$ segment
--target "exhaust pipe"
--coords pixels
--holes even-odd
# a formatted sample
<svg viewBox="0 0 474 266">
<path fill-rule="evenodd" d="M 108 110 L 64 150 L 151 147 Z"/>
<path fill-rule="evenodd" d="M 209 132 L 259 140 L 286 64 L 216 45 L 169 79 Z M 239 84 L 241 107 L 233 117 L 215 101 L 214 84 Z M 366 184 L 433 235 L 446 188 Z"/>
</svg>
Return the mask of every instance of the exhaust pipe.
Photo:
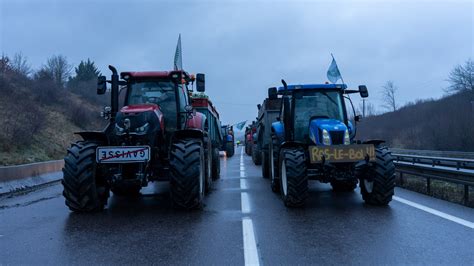
<svg viewBox="0 0 474 266">
<path fill-rule="evenodd" d="M 114 122 L 117 113 L 118 111 L 118 104 L 119 84 L 119 78 L 118 73 L 115 67 L 109 64 L 109 68 L 112 72 L 111 79 L 111 118 Z"/>
</svg>

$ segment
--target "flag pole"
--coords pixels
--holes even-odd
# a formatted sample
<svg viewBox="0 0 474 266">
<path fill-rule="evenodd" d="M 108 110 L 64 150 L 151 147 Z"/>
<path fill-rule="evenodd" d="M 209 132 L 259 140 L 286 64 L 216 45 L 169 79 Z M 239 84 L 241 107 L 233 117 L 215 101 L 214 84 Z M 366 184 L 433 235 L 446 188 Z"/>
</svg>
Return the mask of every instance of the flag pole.
<svg viewBox="0 0 474 266">
<path fill-rule="evenodd" d="M 336 68 L 340 71 L 339 72 L 339 74 L 341 78 L 342 84 L 345 85 L 345 83 L 340 70 L 339 69 L 339 67 Z M 331 54 L 332 59 L 336 62 L 336 67 L 337 65 L 337 63 L 332 53 Z"/>
</svg>

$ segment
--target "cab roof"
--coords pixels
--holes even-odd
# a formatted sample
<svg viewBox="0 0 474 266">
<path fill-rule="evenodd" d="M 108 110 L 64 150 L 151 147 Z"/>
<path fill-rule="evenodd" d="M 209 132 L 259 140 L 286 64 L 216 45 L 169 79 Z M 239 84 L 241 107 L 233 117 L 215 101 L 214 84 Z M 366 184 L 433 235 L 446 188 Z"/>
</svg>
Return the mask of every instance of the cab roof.
<svg viewBox="0 0 474 266">
<path fill-rule="evenodd" d="M 147 71 L 135 72 L 131 71 L 121 72 L 120 76 L 123 80 L 125 76 L 129 76 L 131 78 L 165 78 L 169 77 L 174 74 L 176 74 L 183 73 L 185 77 L 190 75 L 186 72 L 181 70 L 177 70 L 173 71 Z"/>
<path fill-rule="evenodd" d="M 289 85 L 287 86 L 289 91 L 296 90 L 304 90 L 319 89 L 323 90 L 326 89 L 331 90 L 329 89 L 336 90 L 343 90 L 347 88 L 348 87 L 344 84 L 303 84 L 299 85 Z M 278 92 L 282 92 L 286 89 L 283 87 L 279 87 L 278 90 Z"/>
</svg>

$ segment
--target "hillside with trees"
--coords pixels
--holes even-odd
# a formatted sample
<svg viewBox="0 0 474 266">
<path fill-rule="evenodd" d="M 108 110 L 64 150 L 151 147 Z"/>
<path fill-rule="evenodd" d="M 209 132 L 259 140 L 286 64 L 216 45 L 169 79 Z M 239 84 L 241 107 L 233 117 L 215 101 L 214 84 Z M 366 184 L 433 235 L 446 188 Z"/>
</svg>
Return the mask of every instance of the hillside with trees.
<svg viewBox="0 0 474 266">
<path fill-rule="evenodd" d="M 60 55 L 50 57 L 42 67 L 35 71 L 30 67 L 24 55 L 17 54 L 10 58 L 3 55 L 0 60 L 0 106 L 2 130 L 0 132 L 0 165 L 7 165 L 57 159 L 62 159 L 70 142 L 75 138 L 73 132 L 89 129 L 101 129 L 105 124 L 103 119 L 99 116 L 101 108 L 105 103 L 107 97 L 97 97 L 95 91 L 97 76 L 100 74 L 93 62 L 89 60 L 83 61 L 75 68 L 68 63 L 66 57 Z"/>
<path fill-rule="evenodd" d="M 474 62 L 470 59 L 463 65 L 456 66 L 449 74 L 448 79 L 450 87 L 446 89 L 447 95 L 439 100 L 419 100 L 399 108 L 396 105 L 394 94 L 396 90 L 393 82 L 387 82 L 383 96 L 389 112 L 365 117 L 359 125 L 358 130 L 359 137 L 363 139 L 373 138 L 386 140 L 389 145 L 396 148 L 456 151 L 474 151 Z"/>
</svg>

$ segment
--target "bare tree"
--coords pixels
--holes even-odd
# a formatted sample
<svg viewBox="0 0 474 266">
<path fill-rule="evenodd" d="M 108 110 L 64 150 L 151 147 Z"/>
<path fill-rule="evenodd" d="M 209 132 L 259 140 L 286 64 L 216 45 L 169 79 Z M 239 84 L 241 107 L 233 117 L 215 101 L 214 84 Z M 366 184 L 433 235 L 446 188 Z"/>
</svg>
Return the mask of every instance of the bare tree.
<svg viewBox="0 0 474 266">
<path fill-rule="evenodd" d="M 393 81 L 387 81 L 383 87 L 382 94 L 383 107 L 390 111 L 396 111 L 398 107 L 396 100 L 396 96 L 395 95 L 398 90 L 398 87 L 396 87 Z"/>
<path fill-rule="evenodd" d="M 360 101 L 358 108 L 355 110 L 358 110 L 360 114 L 362 114 L 363 117 L 368 117 L 376 115 L 377 113 L 376 109 L 374 104 L 365 99 L 363 99 L 361 103 Z"/>
<path fill-rule="evenodd" d="M 44 66 L 44 70 L 49 72 L 52 75 L 57 86 L 63 88 L 68 78 L 71 75 L 73 67 L 67 62 L 67 58 L 65 56 L 59 55 L 55 55 L 48 59 L 46 65 Z"/>
<path fill-rule="evenodd" d="M 11 62 L 11 66 L 14 71 L 25 76 L 29 76 L 32 72 L 32 71 L 31 67 L 27 61 L 27 57 L 25 56 L 20 52 L 21 53 L 17 53 L 13 56 L 13 60 Z"/>
<path fill-rule="evenodd" d="M 450 93 L 465 92 L 474 92 L 474 62 L 472 59 L 468 59 L 464 65 L 457 65 L 450 73 L 447 80 L 451 85 L 445 90 Z"/>
</svg>

